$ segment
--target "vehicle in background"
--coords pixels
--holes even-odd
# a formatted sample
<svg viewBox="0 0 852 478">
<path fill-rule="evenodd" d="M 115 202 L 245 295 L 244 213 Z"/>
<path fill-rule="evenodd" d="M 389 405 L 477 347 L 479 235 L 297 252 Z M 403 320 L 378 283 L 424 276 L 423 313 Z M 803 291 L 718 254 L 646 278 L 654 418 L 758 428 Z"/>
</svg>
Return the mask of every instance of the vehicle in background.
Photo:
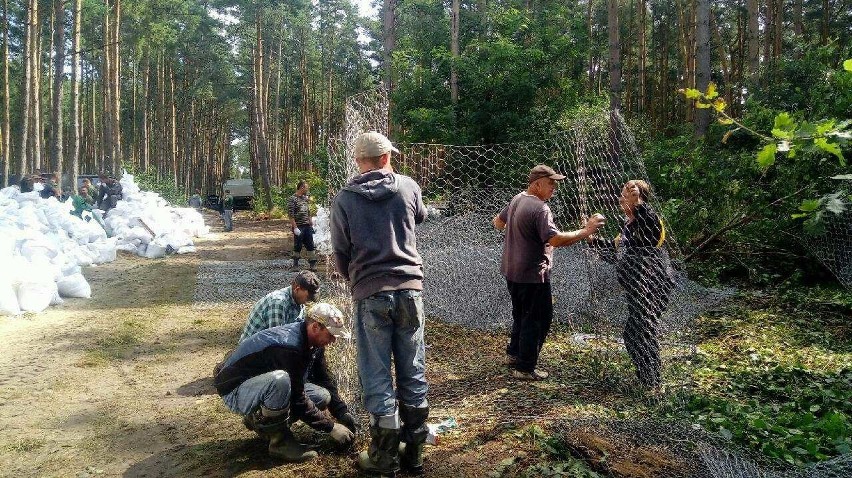
<svg viewBox="0 0 852 478">
<path fill-rule="evenodd" d="M 229 179 L 224 182 L 222 186 L 220 197 L 224 197 L 226 190 L 229 190 L 231 195 L 234 199 L 234 209 L 245 209 L 250 210 L 253 206 L 253 200 L 255 193 L 253 186 L 253 181 L 250 179 Z"/>
</svg>

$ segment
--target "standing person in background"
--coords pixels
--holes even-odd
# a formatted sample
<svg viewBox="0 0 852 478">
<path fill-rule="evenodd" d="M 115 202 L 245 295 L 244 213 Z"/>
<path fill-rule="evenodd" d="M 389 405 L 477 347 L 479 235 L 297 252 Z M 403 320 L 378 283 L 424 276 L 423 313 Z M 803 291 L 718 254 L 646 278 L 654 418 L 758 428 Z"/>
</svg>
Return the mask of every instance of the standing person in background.
<svg viewBox="0 0 852 478">
<path fill-rule="evenodd" d="M 224 225 L 224 232 L 231 232 L 233 229 L 233 217 L 234 199 L 229 190 L 224 190 L 225 194 L 222 201 L 222 214 Z"/>
<path fill-rule="evenodd" d="M 107 173 L 105 171 L 101 171 L 98 175 L 99 180 L 98 191 L 95 196 L 96 204 L 99 209 L 105 209 L 105 199 L 108 195 Z"/>
<path fill-rule="evenodd" d="M 188 203 L 189 207 L 195 208 L 200 214 L 202 209 L 202 201 L 200 193 L 201 193 L 200 189 L 196 189 L 194 194 L 189 198 Z"/>
<path fill-rule="evenodd" d="M 313 222 L 310 213 L 310 205 L 308 193 L 309 188 L 305 180 L 300 180 L 297 185 L 297 189 L 294 195 L 289 199 L 288 206 L 288 213 L 294 238 L 293 261 L 293 268 L 298 270 L 302 247 L 304 246 L 310 270 L 315 270 L 317 261 L 315 251 Z"/>
<path fill-rule="evenodd" d="M 662 368 L 658 335 L 660 317 L 666 309 L 674 284 L 666 268 L 662 247 L 665 240 L 665 228 L 659 217 L 647 201 L 650 196 L 650 186 L 644 180 L 630 180 L 623 186 L 619 203 L 627 219 L 621 233 L 615 239 L 589 238 L 591 248 L 599 251 L 602 259 L 615 264 L 618 282 L 624 290 L 627 301 L 627 318 L 623 334 L 624 344 L 635 366 L 637 376 L 642 386 L 653 390 L 660 385 Z"/>
<path fill-rule="evenodd" d="M 548 372 L 536 368 L 539 356 L 550 328 L 553 316 L 553 301 L 550 279 L 553 257 L 553 248 L 569 246 L 594 234 L 605 222 L 605 218 L 598 213 L 587 221 L 583 229 L 562 233 L 555 225 L 552 214 L 547 202 L 553 195 L 558 182 L 566 178 L 546 165 L 538 165 L 530 170 L 527 190 L 516 195 L 511 201 L 492 221 L 498 230 L 506 230 L 501 266 L 501 273 L 506 279 L 512 303 L 513 322 L 507 352 L 507 363 L 514 368 L 511 376 L 524 380 L 543 380 L 549 376 Z"/>
<path fill-rule="evenodd" d="M 422 450 L 429 431 L 425 424 L 429 412 L 425 368 L 424 316 L 422 296 L 423 281 L 422 260 L 416 249 L 415 225 L 424 221 L 427 214 L 418 185 L 412 178 L 394 173 L 391 164 L 391 154 L 398 151 L 384 135 L 374 131 L 360 134 L 355 143 L 355 160 L 360 172 L 336 195 L 331 214 L 331 239 L 336 269 L 349 282 L 355 304 L 354 328 L 356 336 L 357 362 L 365 407 L 370 415 L 370 442 L 368 450 L 359 455 L 358 466 L 370 476 L 393 476 L 401 467 L 410 473 L 421 474 L 423 470 Z M 397 391 L 391 373 L 392 359 L 395 366 Z"/>
</svg>

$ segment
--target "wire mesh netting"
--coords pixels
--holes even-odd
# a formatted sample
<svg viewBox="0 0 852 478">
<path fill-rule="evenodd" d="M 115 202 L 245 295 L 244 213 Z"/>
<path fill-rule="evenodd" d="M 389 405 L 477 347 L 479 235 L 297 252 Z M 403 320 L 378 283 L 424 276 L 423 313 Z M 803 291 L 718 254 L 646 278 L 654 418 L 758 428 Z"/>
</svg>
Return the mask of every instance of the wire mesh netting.
<svg viewBox="0 0 852 478">
<path fill-rule="evenodd" d="M 554 251 L 552 277 L 555 321 L 565 323 L 577 334 L 576 339 L 588 344 L 624 345 L 636 364 L 640 378 L 655 386 L 661 371 L 660 345 L 689 350 L 693 341 L 689 324 L 697 313 L 721 302 L 734 291 L 699 287 L 681 272 L 679 251 L 670 228 L 659 212 L 658 201 L 651 190 L 643 191 L 643 205 L 624 210 L 620 203 L 625 183 L 632 180 L 644 180 L 648 177 L 632 135 L 618 114 L 579 119 L 573 127 L 545 139 L 525 143 L 464 146 L 429 144 L 399 144 L 401 154 L 391 162 L 396 171 L 413 177 L 421 187 L 430 216 L 417 230 L 417 246 L 424 263 L 424 301 L 428 315 L 469 327 L 493 330 L 511 326 L 512 307 L 500 267 L 505 235 L 494 227 L 491 220 L 526 186 L 530 167 L 545 163 L 566 176 L 548 204 L 559 229 L 568 231 L 581 228 L 586 218 L 598 212 L 609 219 L 593 241 Z M 373 129 L 383 131 L 387 122 L 387 100 L 381 92 L 359 95 L 348 100 L 346 134 L 332 143 L 328 183 L 334 193 L 356 174 L 351 147 L 358 133 Z"/>
<path fill-rule="evenodd" d="M 691 386 L 696 350 L 694 318 L 735 294 L 735 290 L 706 288 L 685 276 L 675 236 L 662 214 L 659 200 L 647 184 L 647 175 L 633 136 L 618 113 L 577 119 L 573 126 L 550 137 L 524 143 L 463 146 L 432 144 L 396 144 L 401 153 L 392 159 L 394 171 L 413 177 L 421 187 L 430 217 L 416 229 L 417 248 L 424 262 L 424 305 L 441 341 L 426 341 L 432 355 L 452 349 L 458 363 L 429 362 L 430 400 L 434 416 L 462 416 L 466 421 L 498 426 L 528 419 L 553 419 L 555 433 L 586 463 L 608 462 L 606 449 L 596 457 L 579 438 L 593 428 L 618 443 L 623 454 L 624 470 L 602 466 L 598 469 L 615 476 L 784 476 L 847 477 L 849 457 L 841 457 L 807 469 L 794 468 L 730 446 L 730 442 L 685 422 L 624 422 L 598 417 L 571 421 L 563 417 L 588 415 L 572 408 L 572 392 L 598 393 L 607 386 L 623 391 L 650 386 L 665 394 Z M 477 331 L 504 331 L 512 325 L 511 300 L 500 268 L 505 236 L 491 222 L 526 186 L 530 167 L 545 163 L 565 176 L 548 205 L 559 228 L 567 231 L 581 228 L 587 217 L 600 212 L 608 221 L 591 241 L 555 250 L 552 261 L 555 330 L 541 356 L 559 381 L 577 382 L 579 388 L 568 390 L 545 386 L 507 390 L 500 361 L 506 343 L 494 334 L 477 335 Z M 371 129 L 387 134 L 388 102 L 383 91 L 355 95 L 347 100 L 345 134 L 329 143 L 330 158 L 327 181 L 332 196 L 358 173 L 352 154 L 356 136 Z M 352 310 L 348 285 L 329 269 L 330 291 L 343 310 Z M 651 472 L 631 473 L 629 462 L 646 464 Z M 347 383 L 357 387 L 357 371 L 351 368 Z M 353 365 L 354 348 L 350 342 L 345 353 Z M 631 181 L 644 180 L 641 188 Z"/>
<path fill-rule="evenodd" d="M 822 218 L 824 229 L 816 233 L 801 238 L 805 248 L 825 265 L 846 288 L 852 289 L 852 211 L 846 210 L 838 214 L 830 213 L 824 214 Z M 852 181 L 847 185 L 852 187 Z"/>
</svg>

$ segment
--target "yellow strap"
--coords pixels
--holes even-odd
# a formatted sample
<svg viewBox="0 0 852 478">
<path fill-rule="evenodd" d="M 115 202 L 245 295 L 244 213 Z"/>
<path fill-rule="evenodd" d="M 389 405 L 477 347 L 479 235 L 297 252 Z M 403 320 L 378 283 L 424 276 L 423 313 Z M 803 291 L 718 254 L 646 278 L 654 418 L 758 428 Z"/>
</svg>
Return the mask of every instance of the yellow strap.
<svg viewBox="0 0 852 478">
<path fill-rule="evenodd" d="M 660 248 L 664 242 L 666 238 L 666 230 L 663 222 L 662 219 L 659 219 L 660 224 L 661 228 L 661 232 L 660 237 L 656 246 L 658 248 Z"/>
</svg>

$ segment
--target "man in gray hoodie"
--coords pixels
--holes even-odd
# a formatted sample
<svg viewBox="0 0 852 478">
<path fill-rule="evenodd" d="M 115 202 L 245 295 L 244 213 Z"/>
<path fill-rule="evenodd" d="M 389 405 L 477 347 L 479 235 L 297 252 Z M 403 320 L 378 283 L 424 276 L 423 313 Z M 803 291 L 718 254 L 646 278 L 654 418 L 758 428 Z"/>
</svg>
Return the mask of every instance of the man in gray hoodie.
<svg viewBox="0 0 852 478">
<path fill-rule="evenodd" d="M 355 160 L 360 172 L 336 195 L 331 213 L 331 239 L 336 269 L 349 282 L 355 304 L 355 329 L 357 349 L 357 362 L 365 407 L 370 414 L 370 446 L 359 457 L 359 467 L 370 476 L 393 476 L 401 467 L 410 473 L 422 474 L 422 449 L 429 431 L 425 424 L 429 410 L 426 396 L 428 388 L 425 376 L 424 317 L 422 298 L 422 260 L 416 249 L 414 229 L 427 215 L 419 186 L 409 177 L 394 173 L 390 162 L 392 152 L 400 153 L 383 134 L 372 131 L 360 135 L 355 142 Z M 398 392 L 394 392 L 391 371 L 391 357 L 394 356 Z"/>
</svg>

